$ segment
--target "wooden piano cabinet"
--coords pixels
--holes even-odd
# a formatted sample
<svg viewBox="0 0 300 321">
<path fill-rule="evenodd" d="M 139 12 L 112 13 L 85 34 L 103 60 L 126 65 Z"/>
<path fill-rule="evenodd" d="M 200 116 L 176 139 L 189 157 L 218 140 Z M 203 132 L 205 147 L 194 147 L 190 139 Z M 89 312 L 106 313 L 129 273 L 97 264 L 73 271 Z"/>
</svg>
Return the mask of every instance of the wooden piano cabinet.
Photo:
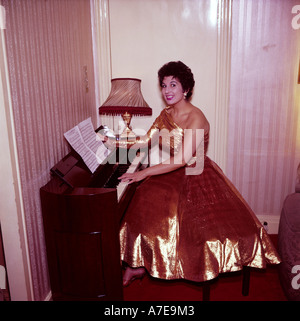
<svg viewBox="0 0 300 321">
<path fill-rule="evenodd" d="M 53 178 L 49 183 L 40 189 L 49 272 L 53 300 L 123 300 L 122 278 L 119 242 L 119 227 L 117 194 L 116 189 L 81 187 L 72 189 L 68 189 L 59 179 Z"/>
</svg>

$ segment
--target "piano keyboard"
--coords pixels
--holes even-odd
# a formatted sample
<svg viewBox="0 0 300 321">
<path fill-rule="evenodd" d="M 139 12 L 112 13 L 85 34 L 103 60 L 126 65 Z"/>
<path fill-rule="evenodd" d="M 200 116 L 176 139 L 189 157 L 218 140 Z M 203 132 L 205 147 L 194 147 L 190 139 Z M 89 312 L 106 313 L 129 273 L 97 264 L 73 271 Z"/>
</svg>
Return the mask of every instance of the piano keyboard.
<svg viewBox="0 0 300 321">
<path fill-rule="evenodd" d="M 119 164 L 115 171 L 113 173 L 103 187 L 110 188 L 116 188 L 117 190 L 117 194 L 118 202 L 120 201 L 128 185 L 128 182 L 120 182 L 118 178 L 119 177 L 123 174 L 126 173 L 133 173 L 137 170 L 144 159 L 146 155 L 145 152 L 140 152 L 134 159 L 131 164 Z"/>
<path fill-rule="evenodd" d="M 126 172 L 127 173 L 134 173 L 138 168 L 144 159 L 145 157 L 145 152 L 141 152 L 140 154 L 135 157 L 133 161 L 128 168 Z M 120 182 L 117 186 L 117 196 L 119 202 L 124 193 L 128 185 L 128 182 Z"/>
</svg>

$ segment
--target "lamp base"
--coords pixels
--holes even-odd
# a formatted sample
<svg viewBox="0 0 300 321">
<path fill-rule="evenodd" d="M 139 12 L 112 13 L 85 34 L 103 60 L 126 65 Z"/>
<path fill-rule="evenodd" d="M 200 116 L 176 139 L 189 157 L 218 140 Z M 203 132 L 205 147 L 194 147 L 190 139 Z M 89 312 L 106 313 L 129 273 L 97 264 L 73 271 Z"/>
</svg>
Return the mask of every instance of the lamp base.
<svg viewBox="0 0 300 321">
<path fill-rule="evenodd" d="M 136 139 L 136 135 L 135 134 L 131 129 L 130 127 L 126 127 L 122 133 L 119 137 L 121 139 L 131 140 L 135 140 Z"/>
<path fill-rule="evenodd" d="M 124 130 L 120 136 L 120 139 L 134 140 L 136 137 L 136 135 L 132 132 L 130 124 L 132 116 L 129 112 L 125 112 L 122 116 L 123 120 L 126 125 L 125 129 Z"/>
</svg>

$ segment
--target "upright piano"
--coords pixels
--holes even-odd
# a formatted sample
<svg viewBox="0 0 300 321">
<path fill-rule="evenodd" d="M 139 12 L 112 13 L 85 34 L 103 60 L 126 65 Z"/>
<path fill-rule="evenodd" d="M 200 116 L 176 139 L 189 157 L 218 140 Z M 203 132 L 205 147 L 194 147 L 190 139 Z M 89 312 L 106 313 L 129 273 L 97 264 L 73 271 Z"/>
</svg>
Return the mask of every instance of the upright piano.
<svg viewBox="0 0 300 321">
<path fill-rule="evenodd" d="M 93 174 L 89 170 L 77 153 L 73 150 L 51 169 L 52 176 L 50 181 L 40 189 L 41 202 L 45 236 L 48 264 L 52 295 L 53 300 L 93 300 L 100 301 L 111 300 L 118 301 L 123 299 L 122 278 L 122 271 L 120 259 L 119 229 L 121 220 L 135 192 L 136 184 L 119 183 L 118 178 L 123 172 L 133 172 L 138 170 L 146 156 L 147 151 L 140 151 L 132 162 L 127 161 L 127 150 L 121 149 L 115 149 Z"/>
</svg>

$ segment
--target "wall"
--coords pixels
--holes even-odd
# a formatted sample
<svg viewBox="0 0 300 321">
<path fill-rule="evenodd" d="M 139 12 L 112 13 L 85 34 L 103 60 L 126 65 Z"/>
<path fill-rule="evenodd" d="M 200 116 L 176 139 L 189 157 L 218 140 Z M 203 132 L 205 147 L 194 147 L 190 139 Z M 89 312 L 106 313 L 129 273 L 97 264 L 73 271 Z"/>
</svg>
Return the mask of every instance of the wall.
<svg viewBox="0 0 300 321">
<path fill-rule="evenodd" d="M 44 299 L 50 292 L 41 212 L 40 205 L 39 188 L 45 184 L 50 178 L 50 168 L 68 152 L 68 146 L 63 137 L 63 133 L 74 126 L 79 122 L 91 116 L 96 126 L 96 114 L 94 90 L 91 26 L 90 3 L 85 0 L 53 0 L 49 1 L 31 0 L 22 1 L 18 0 L 9 1 L 2 0 L 6 13 L 6 28 L 5 32 L 8 66 L 10 77 L 12 105 L 15 129 L 15 138 L 23 204 L 23 212 L 26 225 L 32 281 L 32 286 L 35 300 Z M 89 82 L 88 91 L 86 87 L 84 67 L 87 67 Z M 15 253 L 6 253 L 7 256 Z"/>
<path fill-rule="evenodd" d="M 300 2 L 296 0 L 270 0 L 248 1 L 233 1 L 232 26 L 232 50 L 230 104 L 229 110 L 227 174 L 242 193 L 257 215 L 275 226 L 272 232 L 277 232 L 280 214 L 284 198 L 289 194 L 294 192 L 295 187 L 296 171 L 300 158 L 300 87 L 297 83 L 299 63 L 300 41 L 300 29 L 296 30 L 292 28 L 292 8 Z"/>
</svg>

